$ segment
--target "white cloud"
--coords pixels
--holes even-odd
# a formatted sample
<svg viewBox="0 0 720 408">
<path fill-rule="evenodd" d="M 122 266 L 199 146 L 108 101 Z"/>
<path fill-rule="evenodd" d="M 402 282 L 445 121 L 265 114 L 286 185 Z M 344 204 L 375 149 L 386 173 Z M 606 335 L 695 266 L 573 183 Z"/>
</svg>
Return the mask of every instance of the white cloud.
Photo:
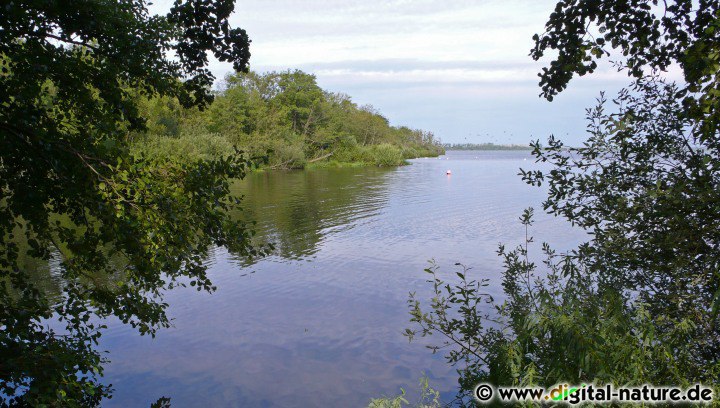
<svg viewBox="0 0 720 408">
<path fill-rule="evenodd" d="M 358 102 L 373 104 L 394 123 L 433 130 L 446 141 L 464 141 L 468 134 L 494 133 L 515 136 L 507 142 L 526 142 L 530 134 L 541 138 L 556 130 L 573 134 L 571 142 L 580 141 L 584 131 L 584 107 L 591 105 L 601 89 L 616 89 L 628 79 L 606 65 L 592 76 L 573 80 L 568 90 L 551 104 L 538 98 L 537 74 L 544 63 L 532 61 L 528 54 L 533 44 L 532 35 L 543 30 L 545 21 L 554 8 L 555 0 L 496 0 L 474 1 L 452 0 L 336 1 L 249 0 L 237 2 L 231 21 L 233 25 L 246 29 L 251 38 L 251 68 L 260 71 L 298 68 L 316 74 L 320 85 L 333 91 L 348 93 Z M 213 61 L 210 67 L 219 79 L 232 69 L 230 65 Z M 153 6 L 155 11 L 166 11 L 170 0 L 164 0 Z"/>
</svg>

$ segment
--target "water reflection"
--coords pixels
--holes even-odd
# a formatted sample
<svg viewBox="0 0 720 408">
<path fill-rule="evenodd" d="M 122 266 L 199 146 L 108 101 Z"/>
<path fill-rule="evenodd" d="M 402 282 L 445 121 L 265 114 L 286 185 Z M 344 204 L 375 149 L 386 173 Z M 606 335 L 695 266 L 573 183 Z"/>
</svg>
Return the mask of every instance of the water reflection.
<svg viewBox="0 0 720 408">
<path fill-rule="evenodd" d="M 161 332 L 155 340 L 139 336 L 126 326 L 113 323 L 102 341 L 112 360 L 105 373 L 117 392 L 105 406 L 145 406 L 163 395 L 172 397 L 173 407 L 200 406 L 298 407 L 315 406 L 365 406 L 371 397 L 396 394 L 402 386 L 412 394 L 413 385 L 424 370 L 447 399 L 455 393 L 455 371 L 438 355 L 433 355 L 419 342 L 408 343 L 402 332 L 408 325 L 407 292 L 417 291 L 419 299 L 426 298 L 430 291 L 422 271 L 429 258 L 435 258 L 447 276 L 453 275 L 452 263 L 460 261 L 473 267 L 473 275 L 492 279 L 491 293 L 500 294 L 501 262 L 495 254 L 498 242 L 518 243 L 525 235 L 516 218 L 530 204 L 538 208 L 545 192 L 528 187 L 517 177 L 518 167 L 532 165 L 527 152 L 454 152 L 445 159 L 417 159 L 412 166 L 389 169 L 362 168 L 255 174 L 235 188 L 245 195 L 243 217 L 258 219 L 259 238 L 276 242 L 276 254 L 247 266 L 222 249 L 215 250 L 209 273 L 219 289 L 213 295 L 182 289 L 170 292 L 166 298 L 175 327 Z M 534 230 L 560 250 L 573 246 L 582 236 L 557 219 L 539 214 Z M 444 174 L 449 167 L 454 175 Z"/>
<path fill-rule="evenodd" d="M 234 193 L 243 195 L 243 212 L 236 215 L 245 219 L 258 221 L 258 240 L 264 242 L 273 242 L 276 246 L 275 256 L 288 260 L 295 260 L 310 257 L 318 251 L 326 234 L 337 233 L 353 227 L 364 218 L 373 217 L 387 203 L 387 178 L 393 171 L 389 169 L 371 168 L 359 172 L 357 169 L 322 169 L 307 171 L 264 172 L 252 174 L 234 186 Z"/>
<path fill-rule="evenodd" d="M 15 232 L 12 241 L 18 247 L 18 255 L 17 262 L 19 269 L 26 272 L 37 289 L 51 302 L 58 302 L 61 298 L 63 286 L 59 268 L 60 258 L 59 254 L 53 253 L 50 261 L 37 258 L 29 255 L 30 246 L 25 238 L 24 233 L 18 228 Z"/>
</svg>

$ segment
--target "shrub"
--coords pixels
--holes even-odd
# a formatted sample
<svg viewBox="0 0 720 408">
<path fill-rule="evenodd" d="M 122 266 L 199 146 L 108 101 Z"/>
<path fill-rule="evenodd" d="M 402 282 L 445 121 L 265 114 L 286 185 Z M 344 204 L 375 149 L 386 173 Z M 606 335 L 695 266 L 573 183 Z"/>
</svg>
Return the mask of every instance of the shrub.
<svg viewBox="0 0 720 408">
<path fill-rule="evenodd" d="M 387 166 L 395 166 L 403 164 L 404 162 L 403 154 L 399 148 L 390 144 L 384 143 L 383 144 L 370 146 L 363 151 L 364 161 L 380 167 Z"/>
<path fill-rule="evenodd" d="M 154 135 L 149 134 L 141 137 L 133 143 L 132 150 L 137 153 L 142 153 L 147 157 L 170 158 L 180 158 L 190 160 L 215 159 L 233 152 L 233 145 L 222 134 L 215 133 L 200 132 L 196 133 L 192 131 L 196 129 L 186 129 L 177 137 Z"/>
</svg>

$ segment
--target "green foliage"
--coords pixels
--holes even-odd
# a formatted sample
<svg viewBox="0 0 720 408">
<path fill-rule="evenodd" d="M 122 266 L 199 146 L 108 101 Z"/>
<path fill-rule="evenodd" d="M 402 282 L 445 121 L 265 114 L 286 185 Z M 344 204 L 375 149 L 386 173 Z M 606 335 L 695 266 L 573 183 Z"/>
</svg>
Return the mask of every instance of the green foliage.
<svg viewBox="0 0 720 408">
<path fill-rule="evenodd" d="M 717 310 L 720 305 L 720 282 L 717 225 L 720 199 L 718 181 L 720 165 L 720 63 L 720 4 L 712 1 L 678 1 L 663 3 L 643 2 L 629 6 L 622 2 L 609 2 L 585 9 L 572 2 L 559 4 L 547 25 L 547 32 L 536 39 L 535 59 L 547 48 L 559 48 L 559 55 L 542 76 L 543 91 L 547 96 L 562 89 L 574 72 L 581 74 L 591 59 L 600 57 L 603 52 L 590 50 L 591 35 L 581 30 L 562 31 L 593 20 L 604 37 L 596 39 L 597 47 L 618 47 L 626 58 L 620 66 L 636 81 L 616 98 L 617 112 L 605 114 L 603 98 L 595 109 L 588 112 L 590 138 L 583 147 L 562 153 L 563 144 L 551 137 L 545 149 L 535 142 L 535 154 L 539 160 L 551 163 L 555 169 L 548 173 L 532 172 L 523 173 L 525 180 L 532 184 L 548 183 L 550 194 L 544 206 L 546 210 L 564 217 L 590 231 L 595 238 L 587 249 L 590 266 L 617 288 L 632 288 L 647 305 L 650 316 L 668 318 L 657 330 L 665 330 L 688 319 L 695 329 L 684 345 L 695 353 L 686 363 L 700 371 L 702 366 L 714 367 L 720 347 Z M 665 69 L 671 64 L 678 64 L 683 70 L 685 82 L 681 84 L 668 83 L 647 73 Z M 557 72 L 558 63 L 569 58 L 583 64 L 566 66 L 564 75 Z"/>
<path fill-rule="evenodd" d="M 406 398 L 406 393 L 404 389 L 401 389 L 401 394 L 394 397 L 373 398 L 370 402 L 367 408 L 400 408 L 404 407 L 423 408 L 438 408 L 442 406 L 440 399 L 440 393 L 432 388 L 429 384 L 429 379 L 424 374 L 419 381 L 420 389 L 420 394 L 415 402 L 411 403 Z"/>
<path fill-rule="evenodd" d="M 432 133 L 401 127 L 393 127 L 371 106 L 358 107 L 347 95 L 329 93 L 321 89 L 312 75 L 297 70 L 262 74 L 252 73 L 231 75 L 226 78 L 224 90 L 218 93 L 215 102 L 204 111 L 172 109 L 176 104 L 157 99 L 144 102 L 150 130 L 147 137 L 139 140 L 138 144 L 149 143 L 161 150 L 172 151 L 175 147 L 172 140 L 163 136 L 218 134 L 230 144 L 256 155 L 270 151 L 268 166 L 272 168 L 302 168 L 307 165 L 331 160 L 348 163 L 358 162 L 380 166 L 391 166 L 403 164 L 403 159 L 424 156 L 436 156 L 444 151 Z"/>
<path fill-rule="evenodd" d="M 591 136 L 584 146 L 564 152 L 562 143 L 552 138 L 545 150 L 536 144 L 537 159 L 552 163 L 553 172 L 524 172 L 524 178 L 531 184 L 549 183 L 550 193 L 544 206 L 548 211 L 566 218 L 592 232 L 594 239 L 587 251 L 592 268 L 613 286 L 633 289 L 641 300 L 648 303 L 648 311 L 657 316 L 665 316 L 668 320 L 660 331 L 689 318 L 695 330 L 684 346 L 693 347 L 696 357 L 686 363 L 699 367 L 715 362 L 720 348 L 717 315 L 709 311 L 717 302 L 720 279 L 718 272 L 720 254 L 715 244 L 720 238 L 716 227 L 720 219 L 720 186 L 718 182 L 720 155 L 715 141 L 709 141 L 690 131 L 696 122 L 684 115 L 676 86 L 656 81 L 636 82 L 631 92 L 623 91 L 616 100 L 621 106 L 615 114 L 605 114 L 602 99 L 598 106 L 589 112 Z"/>
<path fill-rule="evenodd" d="M 184 128 L 180 134 L 176 137 L 168 136 L 154 136 L 142 135 L 137 138 L 132 146 L 132 150 L 135 155 L 160 159 L 174 159 L 182 161 L 191 162 L 199 160 L 209 160 L 214 158 L 221 157 L 227 153 L 233 151 L 234 147 L 226 138 L 216 133 L 208 133 L 203 129 L 198 129 L 194 133 L 193 128 Z"/>
<path fill-rule="evenodd" d="M 697 336 L 692 315 L 668 325 L 668 316 L 653 315 L 646 304 L 627 291 L 619 291 L 603 282 L 603 276 L 588 268 L 585 256 L 580 250 L 559 255 L 546 244 L 542 244 L 543 262 L 539 265 L 531 260 L 533 238 L 527 235 L 524 243 L 511 250 L 501 246 L 498 253 L 504 261 L 503 286 L 506 299 L 499 303 L 483 290 L 489 281 L 471 279 L 472 271 L 463 266 L 457 274 L 458 280 L 452 283 L 438 277 L 438 267 L 434 265 L 427 269 L 434 287 L 434 294 L 428 311 L 413 294 L 409 301 L 412 320 L 418 328 L 405 330 L 410 340 L 416 336 L 441 335 L 442 343 L 431 347 L 434 351 L 445 349 L 448 362 L 458 367 L 460 390 L 457 401 L 461 406 L 472 405 L 472 391 L 477 383 L 486 382 L 501 386 L 552 386 L 559 383 L 592 383 L 637 386 L 648 383 L 684 386 L 699 382 L 719 388 L 716 382 L 720 369 L 716 363 L 702 366 L 694 364 L 690 360 L 697 357 L 693 346 L 686 342 Z M 531 208 L 520 218 L 527 231 L 532 224 Z"/>
<path fill-rule="evenodd" d="M 372 399 L 367 408 L 400 408 L 410 403 L 405 399 L 405 390 L 401 388 L 401 394 L 397 396 L 393 397 L 387 397 Z"/>
<path fill-rule="evenodd" d="M 363 149 L 363 157 L 365 162 L 371 163 L 380 167 L 387 166 L 394 166 L 404 163 L 402 150 L 397 147 L 388 143 L 384 143 L 379 145 L 373 145 Z"/>
<path fill-rule="evenodd" d="M 414 296 L 410 300 L 412 319 L 420 329 L 406 331 L 409 337 L 438 333 L 444 336 L 448 362 L 459 365 L 462 404 L 472 404 L 471 389 L 481 380 L 499 385 L 554 385 L 560 382 L 612 383 L 616 385 L 665 384 L 684 386 L 700 382 L 720 392 L 720 273 L 719 235 L 720 213 L 720 74 L 720 4 L 710 1 L 591 2 L 570 0 L 559 2 L 531 54 L 536 60 L 551 48 L 556 57 L 540 75 L 543 95 L 549 99 L 565 88 L 573 75 L 591 73 L 608 47 L 618 48 L 626 59 L 617 64 L 635 80 L 613 100 L 613 110 L 607 111 L 604 95 L 588 113 L 590 138 L 580 148 L 568 148 L 551 136 L 547 148 L 533 142 L 533 154 L 552 169 L 548 171 L 521 171 L 522 178 L 531 185 L 549 185 L 544 209 L 588 231 L 591 240 L 566 254 L 558 254 L 543 243 L 544 262 L 536 264 L 528 251 L 533 240 L 527 233 L 525 243 L 509 251 L 501 246 L 498 254 L 504 259 L 503 286 L 505 300 L 499 304 L 481 289 L 487 282 L 470 280 L 466 270 L 458 274 L 461 282 L 452 284 L 438 278 L 435 268 L 429 268 L 435 292 L 428 312 Z M 683 68 L 685 84 L 668 83 L 653 74 L 675 63 Z M 531 210 L 520 217 L 527 230 L 532 224 Z"/>
<path fill-rule="evenodd" d="M 140 102 L 139 107 L 140 115 L 145 118 L 151 118 L 145 122 L 148 133 L 167 136 L 178 136 L 180 133 L 180 128 L 182 120 L 183 112 L 182 108 L 178 102 L 177 99 L 165 96 L 159 96 L 152 98 L 139 98 Z"/>
<path fill-rule="evenodd" d="M 214 79 L 207 69 L 207 52 L 241 70 L 247 68 L 249 39 L 243 30 L 230 28 L 227 23 L 234 1 L 177 1 L 166 16 L 150 16 L 143 1 L 111 2 L 16 1 L 3 4 L 0 25 L 0 237 L 0 404 L 15 406 L 96 406 L 112 390 L 98 381 L 104 360 L 95 348 L 106 317 L 114 316 L 148 335 L 169 324 L 162 292 L 175 286 L 188 284 L 202 290 L 213 290 L 203 262 L 211 246 L 222 245 L 243 256 L 254 256 L 263 250 L 250 245 L 251 230 L 227 215 L 238 202 L 229 192 L 230 179 L 243 177 L 252 166 L 248 158 L 223 147 L 220 157 L 211 136 L 186 158 L 173 155 L 145 156 L 130 150 L 131 135 L 144 131 L 147 117 L 153 117 L 147 127 L 165 137 L 184 136 L 176 116 L 183 108 L 207 106 L 214 97 L 208 90 Z M 56 271 L 62 292 L 49 294 L 36 284 L 24 262 L 25 258 L 59 263 Z M 48 328 L 47 318 L 62 323 L 59 329 Z"/>
<path fill-rule="evenodd" d="M 653 71 L 665 71 L 675 62 L 682 67 L 688 92 L 701 92 L 700 95 L 689 96 L 687 101 L 697 118 L 704 116 L 717 123 L 718 118 L 719 86 L 718 69 L 720 62 L 720 4 L 713 0 L 704 0 L 694 3 L 690 0 L 665 1 L 647 0 L 630 3 L 619 0 L 592 2 L 577 0 L 565 0 L 558 2 L 545 27 L 545 32 L 533 37 L 536 43 L 530 54 L 535 60 L 542 58 L 548 50 L 552 50 L 553 59 L 548 68 L 544 68 L 541 74 L 542 95 L 550 99 L 565 88 L 575 74 L 582 76 L 593 72 L 597 67 L 597 60 L 611 55 L 610 50 L 619 48 L 624 58 L 621 67 L 625 69 L 629 76 L 639 79 Z M 703 109 L 712 106 L 711 113 Z"/>
<path fill-rule="evenodd" d="M 534 36 L 535 45 L 530 54 L 535 60 L 541 59 L 549 49 L 553 57 L 549 67 L 543 69 L 539 76 L 543 96 L 550 100 L 558 93 L 565 89 L 573 76 L 591 73 L 597 68 L 597 61 L 605 56 L 611 56 L 611 49 L 620 51 L 623 59 L 615 64 L 623 71 L 636 80 L 666 70 L 673 65 L 681 66 L 685 83 L 678 96 L 682 101 L 684 114 L 698 123 L 693 131 L 709 139 L 716 135 L 720 121 L 720 19 L 720 4 L 714 0 L 682 0 L 670 1 L 646 0 L 630 3 L 620 0 L 593 2 L 578 0 L 565 0 L 558 2 L 545 27 L 545 32 Z"/>
</svg>

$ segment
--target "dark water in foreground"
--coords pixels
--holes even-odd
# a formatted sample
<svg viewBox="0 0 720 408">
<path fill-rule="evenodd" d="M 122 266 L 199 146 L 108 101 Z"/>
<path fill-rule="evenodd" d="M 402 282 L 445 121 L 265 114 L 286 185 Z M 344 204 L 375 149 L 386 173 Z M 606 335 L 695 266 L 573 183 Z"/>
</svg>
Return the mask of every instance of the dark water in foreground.
<svg viewBox="0 0 720 408">
<path fill-rule="evenodd" d="M 246 215 L 256 219 L 262 236 L 278 244 L 277 254 L 247 266 L 220 248 L 208 262 L 218 291 L 212 295 L 189 289 L 175 290 L 166 296 L 175 327 L 161 331 L 155 339 L 140 336 L 129 327 L 111 323 L 100 345 L 111 352 L 104 378 L 115 387 L 114 397 L 103 405 L 117 407 L 146 406 L 161 396 L 171 396 L 173 407 L 313 407 L 364 407 L 371 397 L 397 394 L 402 386 L 412 396 L 418 379 L 425 371 L 433 386 L 449 398 L 455 392 L 455 372 L 440 355 L 432 355 L 421 340 L 410 344 L 401 333 L 408 326 L 407 293 L 416 290 L 421 300 L 430 291 L 423 272 L 429 258 L 434 258 L 449 278 L 457 261 L 473 267 L 474 276 L 492 278 L 491 292 L 499 295 L 501 264 L 495 252 L 500 241 L 514 247 L 525 235 L 517 219 L 524 207 L 535 206 L 539 217 L 532 231 L 538 241 L 552 242 L 558 250 L 570 248 L 581 239 L 582 233 L 540 211 L 545 191 L 525 185 L 517 175 L 519 167 L 531 168 L 534 164 L 528 152 L 507 151 L 452 152 L 440 159 L 418 159 L 410 166 L 390 169 L 362 168 L 254 174 L 236 187 L 246 195 Z"/>
</svg>

